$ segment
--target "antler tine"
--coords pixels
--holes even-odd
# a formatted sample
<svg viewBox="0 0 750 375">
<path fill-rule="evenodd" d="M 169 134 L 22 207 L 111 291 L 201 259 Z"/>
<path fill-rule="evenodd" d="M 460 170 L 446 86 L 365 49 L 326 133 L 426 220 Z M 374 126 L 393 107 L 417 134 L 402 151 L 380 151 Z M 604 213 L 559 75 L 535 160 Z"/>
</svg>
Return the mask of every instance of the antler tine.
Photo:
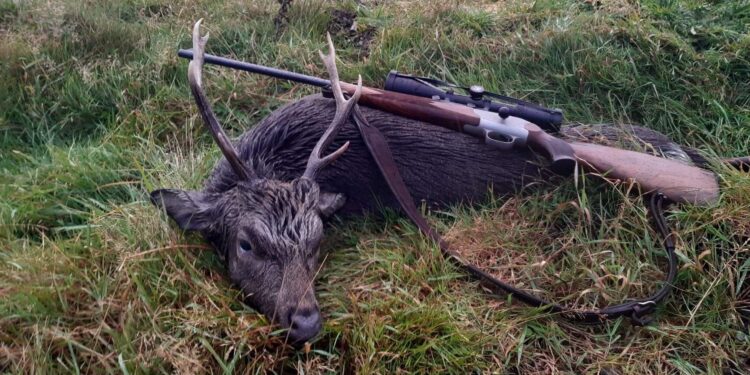
<svg viewBox="0 0 750 375">
<path fill-rule="evenodd" d="M 202 69 L 204 60 L 205 46 L 208 39 L 208 33 L 202 37 L 200 35 L 200 27 L 202 18 L 195 23 L 192 34 L 193 44 L 193 58 L 188 67 L 188 77 L 191 90 L 204 122 L 221 151 L 230 164 L 234 172 L 243 180 L 248 180 L 251 176 L 250 170 L 245 165 L 239 157 L 231 142 L 223 130 L 211 107 L 202 87 Z"/>
<path fill-rule="evenodd" d="M 325 157 L 322 157 L 322 152 L 330 146 L 340 129 L 347 121 L 355 104 L 356 104 L 361 94 L 362 82 L 361 76 L 358 77 L 357 89 L 349 100 L 345 99 L 341 88 L 336 64 L 335 49 L 330 34 L 327 34 L 327 39 L 329 50 L 329 55 L 324 55 L 320 50 L 319 53 L 321 58 L 328 71 L 331 84 L 331 88 L 336 104 L 336 112 L 333 120 L 323 135 L 314 148 L 308 160 L 307 167 L 303 175 L 305 177 L 314 180 L 318 172 L 341 156 L 348 148 L 350 144 L 348 141 L 338 149 Z"/>
</svg>

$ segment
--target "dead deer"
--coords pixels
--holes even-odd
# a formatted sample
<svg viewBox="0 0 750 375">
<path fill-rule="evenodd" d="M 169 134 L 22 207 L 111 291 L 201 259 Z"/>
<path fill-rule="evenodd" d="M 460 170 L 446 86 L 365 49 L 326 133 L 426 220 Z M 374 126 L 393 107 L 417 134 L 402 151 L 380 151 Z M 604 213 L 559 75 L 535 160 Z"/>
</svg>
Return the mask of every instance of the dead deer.
<svg viewBox="0 0 750 375">
<path fill-rule="evenodd" d="M 358 99 L 358 92 L 347 100 L 340 91 L 334 49 L 329 37 L 329 54 L 321 56 L 330 76 L 333 100 L 318 95 L 304 98 L 275 111 L 237 141 L 235 148 L 223 131 L 202 88 L 203 55 L 208 36 L 201 37 L 199 20 L 192 29 L 194 58 L 187 69 L 190 87 L 202 117 L 224 156 L 217 164 L 202 191 L 164 189 L 151 192 L 151 202 L 163 209 L 183 230 L 200 232 L 214 247 L 226 265 L 229 279 L 241 289 L 247 302 L 278 324 L 286 328 L 291 342 L 298 344 L 314 337 L 320 330 L 322 321 L 314 291 L 314 279 L 319 267 L 318 255 L 324 227 L 323 220 L 335 213 L 354 214 L 377 211 L 383 207 L 399 208 L 348 115 Z M 484 201 L 491 186 L 494 194 L 501 195 L 516 192 L 543 174 L 529 150 L 499 151 L 470 136 L 369 108 L 362 108 L 369 121 L 380 129 L 387 138 L 405 182 L 416 200 L 436 205 Z M 632 128 L 635 135 L 645 142 L 683 159 L 690 158 L 664 135 L 642 128 Z M 326 156 L 321 156 L 331 145 L 336 150 Z"/>
</svg>

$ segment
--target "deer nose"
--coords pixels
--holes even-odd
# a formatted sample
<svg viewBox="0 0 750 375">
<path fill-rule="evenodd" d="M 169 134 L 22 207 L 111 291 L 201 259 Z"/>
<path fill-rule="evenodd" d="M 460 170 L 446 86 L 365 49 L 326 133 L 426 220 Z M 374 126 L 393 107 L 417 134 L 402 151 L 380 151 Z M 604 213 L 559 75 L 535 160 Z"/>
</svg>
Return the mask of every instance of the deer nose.
<svg viewBox="0 0 750 375">
<path fill-rule="evenodd" d="M 290 314 L 289 320 L 290 324 L 289 336 L 292 341 L 300 344 L 313 338 L 321 330 L 321 317 L 318 308 L 299 308 L 293 310 Z"/>
</svg>

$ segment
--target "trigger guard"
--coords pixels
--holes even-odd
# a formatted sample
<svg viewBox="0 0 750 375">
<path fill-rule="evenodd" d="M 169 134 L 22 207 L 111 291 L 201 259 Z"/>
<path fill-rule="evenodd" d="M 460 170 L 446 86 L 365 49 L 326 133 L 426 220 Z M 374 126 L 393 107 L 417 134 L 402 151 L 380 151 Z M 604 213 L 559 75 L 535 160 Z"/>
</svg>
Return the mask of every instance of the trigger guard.
<svg viewBox="0 0 750 375">
<path fill-rule="evenodd" d="M 509 150 L 513 148 L 517 137 L 511 137 L 500 133 L 494 132 L 485 132 L 485 143 L 488 145 L 501 150 Z M 503 139 L 497 139 L 501 137 Z"/>
</svg>

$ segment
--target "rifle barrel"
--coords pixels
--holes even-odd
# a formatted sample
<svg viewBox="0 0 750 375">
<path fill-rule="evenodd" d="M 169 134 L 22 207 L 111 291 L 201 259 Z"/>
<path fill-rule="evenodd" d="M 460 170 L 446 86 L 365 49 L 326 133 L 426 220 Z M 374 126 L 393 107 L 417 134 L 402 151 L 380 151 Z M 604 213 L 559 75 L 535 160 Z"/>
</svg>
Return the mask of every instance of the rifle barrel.
<svg viewBox="0 0 750 375">
<path fill-rule="evenodd" d="M 236 60 L 209 54 L 204 54 L 204 62 L 207 63 L 245 71 L 288 80 L 309 85 L 316 86 L 321 88 L 330 86 L 330 81 L 325 79 L 293 72 L 240 61 Z M 193 59 L 193 49 L 179 49 L 178 56 L 188 59 Z"/>
</svg>

